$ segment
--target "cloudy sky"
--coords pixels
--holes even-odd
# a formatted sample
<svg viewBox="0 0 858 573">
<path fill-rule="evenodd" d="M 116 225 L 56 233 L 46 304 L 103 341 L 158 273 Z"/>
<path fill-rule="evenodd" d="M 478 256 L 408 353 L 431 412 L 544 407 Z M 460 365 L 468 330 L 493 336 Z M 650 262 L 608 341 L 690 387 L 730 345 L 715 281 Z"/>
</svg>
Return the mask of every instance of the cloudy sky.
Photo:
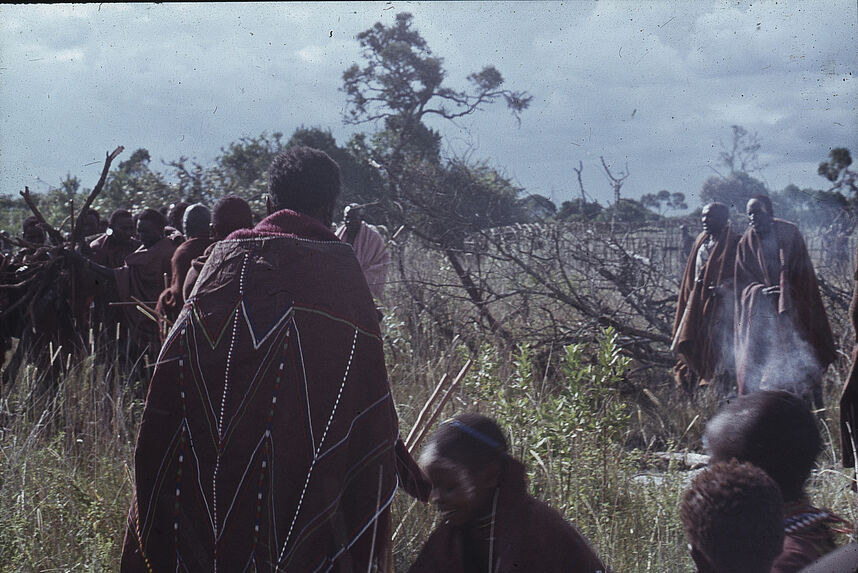
<svg viewBox="0 0 858 573">
<path fill-rule="evenodd" d="M 603 156 L 616 172 L 629 171 L 622 194 L 631 198 L 662 189 L 685 192 L 693 208 L 703 181 L 720 170 L 717 153 L 729 142 L 733 123 L 759 135 L 765 168 L 757 175 L 776 191 L 791 183 L 804 187 L 825 187 L 815 168 L 832 147 L 848 147 L 858 157 L 858 120 L 856 78 L 858 58 L 858 4 L 853 0 L 604 2 L 358 2 L 344 3 L 0 5 L 0 193 L 15 193 L 26 185 L 37 191 L 57 185 L 67 172 L 79 177 L 86 188 L 95 185 L 106 152 L 121 144 L 127 148 L 120 161 L 140 146 L 149 149 L 155 168 L 182 155 L 209 165 L 224 147 L 242 137 L 282 131 L 287 138 L 297 126 L 329 128 L 341 144 L 356 130 L 372 131 L 374 126 L 344 126 L 345 95 L 340 91 L 343 70 L 361 59 L 356 35 L 379 21 L 390 25 L 397 12 L 408 11 L 435 54 L 444 58 L 450 87 L 463 88 L 468 74 L 492 63 L 503 73 L 508 88 L 528 91 L 534 98 L 519 124 L 499 105 L 453 124 L 437 125 L 445 137 L 445 154 L 487 160 L 529 192 L 547 195 L 558 203 L 579 194 L 574 169 L 582 161 L 586 190 L 605 204 L 613 197 L 599 161 Z"/>
</svg>

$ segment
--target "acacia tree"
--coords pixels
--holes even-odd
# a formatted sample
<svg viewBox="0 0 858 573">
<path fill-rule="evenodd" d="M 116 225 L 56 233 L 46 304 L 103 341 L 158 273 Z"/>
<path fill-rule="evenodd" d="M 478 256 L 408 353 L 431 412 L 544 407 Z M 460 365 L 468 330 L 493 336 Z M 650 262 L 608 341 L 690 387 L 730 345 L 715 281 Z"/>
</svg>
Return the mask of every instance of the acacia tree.
<svg viewBox="0 0 858 573">
<path fill-rule="evenodd" d="M 390 225 L 402 226 L 428 243 L 442 249 L 472 301 L 495 331 L 500 331 L 485 306 L 482 293 L 456 256 L 465 235 L 472 231 L 505 222 L 507 215 L 515 210 L 517 190 L 507 180 L 482 164 L 472 165 L 462 161 L 444 162 L 440 154 L 441 135 L 425 123 L 431 116 L 451 121 L 468 115 L 502 100 L 517 120 L 533 99 L 527 93 L 505 89 L 503 75 L 491 65 L 467 76 L 469 87 L 455 90 L 445 84 L 446 74 L 442 58 L 435 56 L 413 24 L 413 16 L 408 13 L 399 13 L 390 27 L 380 23 L 358 35 L 364 61 L 363 67 L 355 63 L 343 73 L 343 91 L 348 98 L 344 121 L 349 124 L 381 123 L 381 129 L 368 138 L 362 134 L 351 141 L 350 148 L 357 157 L 382 170 L 385 177 L 385 192 L 380 199 Z"/>
</svg>

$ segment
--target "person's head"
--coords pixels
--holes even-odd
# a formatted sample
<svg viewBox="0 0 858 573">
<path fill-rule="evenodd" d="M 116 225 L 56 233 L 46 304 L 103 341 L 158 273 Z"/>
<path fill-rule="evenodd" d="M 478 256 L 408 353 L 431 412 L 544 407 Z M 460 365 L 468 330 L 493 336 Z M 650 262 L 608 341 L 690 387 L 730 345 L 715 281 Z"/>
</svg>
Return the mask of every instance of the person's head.
<svg viewBox="0 0 858 573">
<path fill-rule="evenodd" d="M 137 219 L 137 235 L 144 247 L 149 248 L 163 238 L 166 222 L 163 215 L 159 212 L 153 209 L 145 209 L 139 215 Z"/>
<path fill-rule="evenodd" d="M 29 243 L 37 245 L 43 245 L 46 240 L 46 233 L 39 222 L 38 218 L 34 216 L 30 216 L 25 219 L 22 224 L 22 238 Z"/>
<path fill-rule="evenodd" d="M 359 204 L 353 203 L 346 206 L 344 210 L 344 223 L 347 230 L 352 233 L 357 231 L 360 227 L 363 220 L 363 209 Z"/>
<path fill-rule="evenodd" d="M 767 472 L 780 487 L 787 502 L 799 500 L 804 496 L 804 486 L 810 474 L 821 448 L 821 441 L 816 421 L 808 403 L 792 393 L 776 390 L 764 390 L 738 397 L 725 406 L 706 426 L 704 440 L 713 462 L 723 462 L 733 459 L 751 463 Z"/>
<path fill-rule="evenodd" d="M 268 172 L 269 194 L 275 210 L 289 209 L 315 218 L 328 227 L 332 224 L 335 201 L 340 192 L 340 169 L 336 162 L 322 151 L 304 146 L 295 146 L 282 151 L 273 159 Z"/>
<path fill-rule="evenodd" d="M 771 227 L 774 215 L 771 201 L 769 197 L 764 195 L 756 195 L 748 201 L 746 208 L 746 212 L 750 220 L 750 226 L 756 231 L 761 234 L 767 234 Z"/>
<path fill-rule="evenodd" d="M 77 223 L 79 225 L 79 229 L 76 234 L 80 237 L 87 237 L 98 233 L 99 231 L 100 217 L 97 211 L 91 208 L 88 208 L 80 214 Z"/>
<path fill-rule="evenodd" d="M 213 208 L 211 222 L 211 234 L 213 239 L 218 240 L 224 239 L 231 233 L 236 230 L 243 228 L 249 228 L 253 227 L 253 216 L 248 202 L 241 198 L 233 195 L 223 197 L 217 201 Z"/>
<path fill-rule="evenodd" d="M 132 215 L 128 210 L 122 209 L 117 209 L 111 213 L 109 220 L 109 229 L 111 237 L 118 241 L 123 242 L 130 240 L 135 232 L 135 224 Z"/>
<path fill-rule="evenodd" d="M 691 554 L 699 573 L 768 573 L 774 561 L 782 551 L 784 536 L 784 503 L 778 486 L 765 472 L 749 463 L 733 462 L 713 464 L 695 477 L 681 502 L 680 515 Z"/>
<path fill-rule="evenodd" d="M 725 204 L 715 202 L 705 205 L 701 214 L 701 220 L 704 231 L 711 235 L 718 235 L 727 225 L 729 218 L 729 208 Z"/>
<path fill-rule="evenodd" d="M 187 208 L 184 213 L 182 226 L 186 237 L 191 238 L 201 238 L 208 237 L 210 233 L 211 213 L 209 209 L 201 203 L 195 203 Z"/>
<path fill-rule="evenodd" d="M 188 202 L 180 201 L 170 205 L 167 212 L 167 224 L 181 233 L 184 233 L 183 222 L 184 214 L 189 205 Z"/>
<path fill-rule="evenodd" d="M 420 457 L 419 463 L 432 483 L 431 501 L 438 506 L 445 520 L 454 525 L 464 525 L 488 513 L 507 457 L 507 444 L 503 432 L 493 419 L 477 414 L 467 413 L 441 424 L 426 444 Z"/>
</svg>

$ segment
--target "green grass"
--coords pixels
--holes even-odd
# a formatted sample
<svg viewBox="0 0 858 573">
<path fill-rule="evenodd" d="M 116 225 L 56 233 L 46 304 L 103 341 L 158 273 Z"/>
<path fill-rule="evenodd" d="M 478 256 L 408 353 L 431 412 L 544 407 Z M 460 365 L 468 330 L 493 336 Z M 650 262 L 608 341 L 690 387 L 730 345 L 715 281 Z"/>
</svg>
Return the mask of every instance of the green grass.
<svg viewBox="0 0 858 573">
<path fill-rule="evenodd" d="M 588 537 L 611 567 L 620 572 L 692 572 L 678 515 L 679 501 L 691 474 L 673 463 L 666 466 L 654 462 L 653 452 L 698 449 L 704 422 L 718 408 L 718 398 L 704 392 L 691 401 L 675 391 L 668 372 L 653 372 L 631 385 L 648 391 L 629 392 L 628 376 L 631 365 L 619 351 L 610 330 L 597 342 L 556 351 L 546 375 L 526 346 L 506 351 L 486 337 L 473 353 L 458 341 L 442 343 L 430 320 L 405 308 L 388 309 L 384 325 L 389 374 L 404 436 L 443 372 L 454 376 L 468 356 L 475 362 L 440 419 L 473 409 L 495 417 L 507 430 L 512 450 L 528 467 L 532 493 L 563 512 Z M 31 368 L 23 369 L 13 389 L 3 389 L 0 416 L 0 571 L 117 571 L 132 487 L 133 446 L 143 404 L 140 396 L 146 368 L 112 360 L 109 344 L 101 342 L 87 355 L 73 360 L 52 399 L 35 392 L 45 385 Z M 849 471 L 839 468 L 836 411 L 837 393 L 845 364 L 829 371 L 826 402 L 829 407 L 819 418 L 826 446 L 810 485 L 811 499 L 819 506 L 828 507 L 855 524 L 858 513 L 855 494 L 849 488 Z M 394 555 L 397 571 L 405 571 L 437 521 L 432 509 L 401 494 L 394 500 Z M 643 481 L 639 476 L 658 472 L 659 483 Z"/>
</svg>

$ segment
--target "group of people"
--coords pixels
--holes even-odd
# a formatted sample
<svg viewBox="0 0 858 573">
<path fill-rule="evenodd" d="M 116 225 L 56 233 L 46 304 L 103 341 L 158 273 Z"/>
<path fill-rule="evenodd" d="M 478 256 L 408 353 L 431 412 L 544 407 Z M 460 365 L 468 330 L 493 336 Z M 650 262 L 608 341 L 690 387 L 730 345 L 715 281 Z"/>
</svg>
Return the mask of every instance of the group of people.
<svg viewBox="0 0 858 573">
<path fill-rule="evenodd" d="M 825 370 L 836 358 L 836 348 L 812 263 L 802 236 L 794 224 L 774 217 L 772 203 L 767 196 L 756 196 L 748 201 L 746 211 L 751 225 L 741 236 L 732 230 L 728 206 L 716 202 L 705 206 L 702 211 L 703 230 L 692 245 L 681 284 L 674 324 L 672 349 L 680 356 L 675 368 L 676 382 L 689 391 L 697 384 L 713 385 L 726 394 L 735 387 L 740 395 L 766 388 L 786 389 L 807 397 L 822 406 L 822 378 Z"/>
<path fill-rule="evenodd" d="M 134 488 L 122 553 L 122 571 L 392 571 L 391 503 L 399 485 L 410 497 L 437 505 L 441 518 L 410 568 L 410 572 L 608 572 L 608 567 L 588 540 L 556 510 L 528 495 L 523 464 L 510 455 L 505 430 L 489 417 L 467 412 L 441 424 L 418 453 L 403 443 L 387 377 L 377 301 L 382 296 L 389 255 L 379 232 L 362 221 L 362 205 L 348 205 L 343 226 L 336 231 L 332 220 L 340 191 L 340 167 L 323 151 L 299 146 L 280 152 L 270 164 L 268 215 L 254 225 L 249 205 L 237 197 L 224 197 L 211 209 L 195 203 L 168 218 L 156 210 L 113 212 L 106 232 L 70 254 L 86 283 L 82 292 L 90 312 L 119 312 L 118 322 L 147 347 L 158 349 L 135 449 Z M 731 230 L 727 206 L 714 203 L 703 208 L 703 232 L 692 246 L 677 310 L 674 347 L 682 359 L 675 372 L 683 383 L 737 383 L 739 394 L 708 423 L 704 437 L 711 465 L 694 479 L 683 498 L 680 513 L 694 564 L 700 572 L 737 573 L 856 570 L 848 551 L 835 551 L 835 533 L 844 521 L 811 503 L 805 487 L 822 444 L 811 407 L 823 370 L 834 358 L 833 340 L 803 240 L 794 225 L 775 218 L 768 198 L 756 197 L 747 204 L 751 227 L 741 238 Z M 116 305 L 96 310 L 104 288 L 116 289 Z M 37 244 L 36 232 L 25 227 L 26 242 Z"/>
<path fill-rule="evenodd" d="M 135 451 L 135 487 L 122 556 L 123 571 L 393 571 L 390 508 L 397 485 L 415 499 L 437 505 L 441 519 L 410 567 L 410 572 L 604 572 L 609 570 L 587 538 L 556 511 L 528 494 L 523 465 L 509 454 L 505 430 L 489 417 L 469 412 L 440 424 L 417 456 L 402 440 L 387 378 L 381 334 L 370 281 L 359 262 L 347 229 L 338 237 L 331 224 L 340 186 L 338 165 L 320 150 L 293 146 L 276 157 L 269 169 L 270 212 L 264 220 L 208 247 L 208 256 L 165 341 L 151 382 Z M 812 505 L 804 488 L 822 443 L 808 402 L 791 392 L 761 389 L 731 402 L 707 427 L 706 440 L 713 464 L 690 484 L 680 511 L 693 559 L 700 572 L 796 572 L 834 549 L 834 532 L 842 520 Z M 718 244 L 706 243 L 703 263 L 720 257 Z"/>
</svg>

